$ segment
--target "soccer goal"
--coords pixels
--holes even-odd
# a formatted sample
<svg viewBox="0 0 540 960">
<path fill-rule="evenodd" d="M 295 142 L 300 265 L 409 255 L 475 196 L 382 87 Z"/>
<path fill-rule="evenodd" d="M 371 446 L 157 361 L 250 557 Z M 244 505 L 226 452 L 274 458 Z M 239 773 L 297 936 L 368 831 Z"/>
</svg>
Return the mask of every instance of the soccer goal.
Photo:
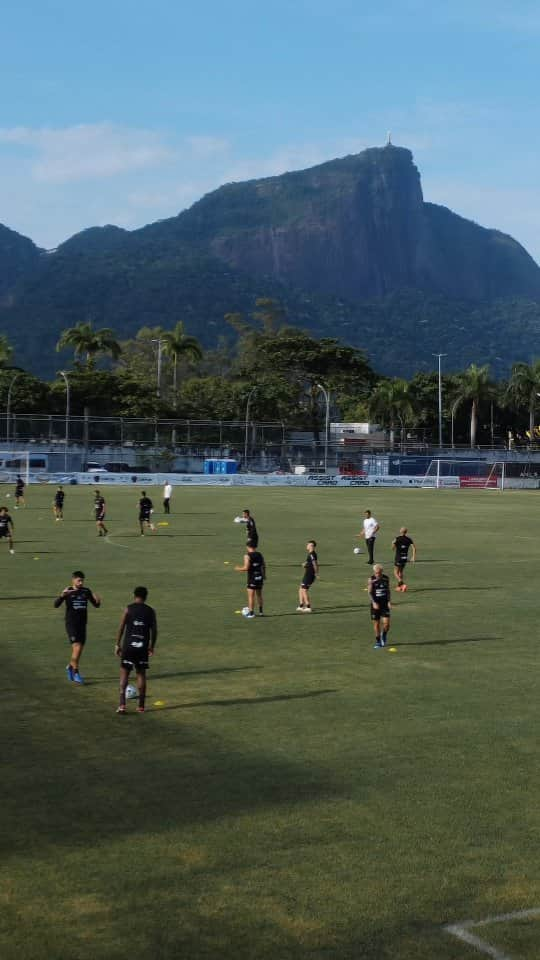
<svg viewBox="0 0 540 960">
<path fill-rule="evenodd" d="M 443 488 L 484 488 L 488 482 L 490 470 L 493 465 L 481 460 L 434 459 L 430 463 L 422 480 L 421 487 L 438 489 Z M 492 482 L 492 486 L 497 486 L 495 477 Z"/>
<path fill-rule="evenodd" d="M 496 488 L 500 490 L 509 489 L 538 489 L 540 485 L 540 462 L 532 461 L 512 461 L 493 462 L 489 476 L 489 488 Z"/>
<path fill-rule="evenodd" d="M 30 480 L 30 452 L 19 450 L 0 450 L 0 482 L 10 482 L 15 480 L 17 475 L 21 475 L 27 486 Z"/>
</svg>

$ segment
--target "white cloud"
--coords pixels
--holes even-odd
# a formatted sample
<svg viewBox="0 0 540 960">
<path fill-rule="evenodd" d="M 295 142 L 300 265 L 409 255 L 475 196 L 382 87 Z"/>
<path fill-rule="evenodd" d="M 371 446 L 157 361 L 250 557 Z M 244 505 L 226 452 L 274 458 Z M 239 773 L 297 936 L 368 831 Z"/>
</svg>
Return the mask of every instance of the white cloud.
<svg viewBox="0 0 540 960">
<path fill-rule="evenodd" d="M 41 128 L 35 129 L 26 127 L 0 128 L 0 143 L 26 148 L 31 151 L 30 170 L 33 180 L 42 183 L 66 183 L 85 180 L 107 178 L 131 171 L 146 169 L 163 163 L 171 158 L 172 152 L 153 131 L 134 129 L 103 123 L 99 124 L 82 124 L 65 128 Z"/>
</svg>

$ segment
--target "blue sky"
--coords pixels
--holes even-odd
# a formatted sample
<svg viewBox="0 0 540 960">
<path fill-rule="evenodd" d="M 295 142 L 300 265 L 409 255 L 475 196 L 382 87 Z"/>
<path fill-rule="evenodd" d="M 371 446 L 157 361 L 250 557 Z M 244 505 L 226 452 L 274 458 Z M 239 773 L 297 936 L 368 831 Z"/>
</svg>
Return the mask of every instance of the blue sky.
<svg viewBox="0 0 540 960">
<path fill-rule="evenodd" d="M 389 130 L 394 143 L 411 148 L 421 173 L 425 199 L 447 205 L 464 216 L 512 234 L 540 262 L 540 212 L 538 96 L 540 51 L 540 6 L 539 2 L 386 0 L 274 0 L 270 3 L 242 0 L 155 0 L 150 4 L 113 0 L 20 0 L 3 11 L 0 71 L 0 221 L 49 249 L 88 225 L 114 223 L 130 229 L 176 213 L 224 182 L 278 174 L 384 143 Z"/>
</svg>

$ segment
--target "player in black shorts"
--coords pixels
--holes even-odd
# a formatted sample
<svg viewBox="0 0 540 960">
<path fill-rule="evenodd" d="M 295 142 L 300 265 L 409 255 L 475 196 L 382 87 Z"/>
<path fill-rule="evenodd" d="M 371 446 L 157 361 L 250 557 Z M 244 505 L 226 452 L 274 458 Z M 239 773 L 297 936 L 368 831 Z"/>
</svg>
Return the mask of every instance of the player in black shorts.
<svg viewBox="0 0 540 960">
<path fill-rule="evenodd" d="M 85 576 L 82 571 L 73 571 L 71 586 L 65 588 L 59 596 L 54 600 L 54 607 L 59 608 L 64 602 L 66 606 L 65 621 L 66 632 L 71 645 L 71 658 L 66 670 L 68 679 L 78 684 L 83 684 L 83 679 L 79 670 L 79 663 L 86 640 L 86 635 L 88 604 L 90 603 L 96 608 L 100 607 L 101 601 L 100 597 L 84 585 Z"/>
<path fill-rule="evenodd" d="M 121 658 L 120 675 L 120 698 L 117 713 L 124 714 L 126 710 L 126 690 L 131 670 L 136 670 L 138 697 L 137 713 L 145 712 L 146 681 L 146 671 L 149 666 L 149 658 L 153 656 L 157 638 L 157 621 L 154 609 L 146 604 L 148 589 L 142 586 L 134 589 L 134 602 L 127 606 L 122 617 L 115 645 L 115 655 Z"/>
<path fill-rule="evenodd" d="M 303 565 L 304 571 L 301 583 L 299 589 L 299 603 L 296 611 L 307 613 L 311 613 L 312 609 L 309 594 L 309 590 L 319 573 L 318 557 L 316 551 L 316 541 L 312 540 L 306 544 L 307 555 Z"/>
<path fill-rule="evenodd" d="M 141 536 L 144 536 L 144 532 L 145 526 L 150 528 L 151 531 L 155 531 L 155 527 L 152 522 L 151 517 L 153 510 L 153 504 L 151 499 L 147 496 L 146 491 L 142 491 L 139 501 L 139 523 Z"/>
<path fill-rule="evenodd" d="M 391 595 L 389 577 L 384 574 L 382 565 L 376 563 L 373 567 L 373 574 L 368 581 L 368 592 L 371 602 L 371 618 L 373 622 L 375 637 L 375 649 L 386 647 L 388 633 L 390 628 L 391 604 Z"/>
<path fill-rule="evenodd" d="M 412 562 L 416 562 L 416 546 L 413 541 L 407 534 L 407 528 L 402 527 L 397 537 L 393 540 L 392 545 L 395 551 L 394 566 L 394 572 L 397 582 L 396 590 L 400 592 L 407 592 L 407 586 L 404 582 L 404 570 L 408 560 L 409 549 L 412 547 Z"/>
<path fill-rule="evenodd" d="M 263 587 L 266 576 L 266 570 L 264 558 L 261 553 L 257 551 L 254 545 L 248 541 L 243 566 L 236 566 L 235 570 L 239 572 L 247 572 L 247 587 L 248 609 L 247 618 L 255 618 L 254 608 L 256 598 L 258 603 L 259 615 L 263 617 Z"/>
<path fill-rule="evenodd" d="M 56 521 L 64 520 L 63 513 L 63 509 L 65 494 L 62 486 L 59 486 L 55 494 L 53 505 L 53 510 L 55 517 Z"/>
<path fill-rule="evenodd" d="M 255 520 L 251 515 L 249 509 L 243 509 L 241 522 L 246 524 L 246 537 L 248 541 L 251 541 L 252 545 L 256 548 L 258 547 L 259 537 L 256 525 Z"/>
<path fill-rule="evenodd" d="M 98 531 L 98 536 L 106 536 L 109 531 L 105 525 L 106 505 L 105 499 L 101 494 L 99 490 L 96 490 L 94 497 L 94 508 L 97 531 Z"/>
<path fill-rule="evenodd" d="M 0 539 L 7 539 L 8 541 L 10 554 L 14 554 L 14 548 L 13 533 L 14 527 L 12 519 L 8 512 L 7 507 L 3 506 L 0 509 Z"/>
<path fill-rule="evenodd" d="M 14 491 L 15 501 L 15 509 L 18 509 L 20 505 L 25 506 L 25 502 L 24 491 L 26 485 L 22 477 L 19 474 L 16 479 L 15 492 Z"/>
</svg>

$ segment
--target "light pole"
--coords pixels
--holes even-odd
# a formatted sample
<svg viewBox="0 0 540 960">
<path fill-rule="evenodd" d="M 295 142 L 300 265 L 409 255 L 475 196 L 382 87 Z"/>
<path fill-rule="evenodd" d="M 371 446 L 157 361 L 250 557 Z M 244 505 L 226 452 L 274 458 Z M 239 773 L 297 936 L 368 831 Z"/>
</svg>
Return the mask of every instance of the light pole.
<svg viewBox="0 0 540 960">
<path fill-rule="evenodd" d="M 328 454 L 329 430 L 329 417 L 330 395 L 323 385 L 317 382 L 316 386 L 324 395 L 326 404 L 325 427 L 325 437 L 324 460 L 324 467 L 325 475 L 327 470 Z"/>
<path fill-rule="evenodd" d="M 249 409 L 252 395 L 257 391 L 257 387 L 253 387 L 248 393 L 246 406 L 245 427 L 244 455 L 244 470 L 248 469 L 247 468 L 248 440 L 249 416 Z"/>
<path fill-rule="evenodd" d="M 10 435 L 10 411 L 12 390 L 16 379 L 19 375 L 18 371 L 13 376 L 8 389 L 6 408 L 6 442 L 9 443 Z"/>
<path fill-rule="evenodd" d="M 65 371 L 59 371 L 59 375 L 64 379 L 66 386 L 66 402 L 65 425 L 65 447 L 64 470 L 67 473 L 68 455 L 69 431 L 70 403 L 70 386 L 68 376 Z"/>
<path fill-rule="evenodd" d="M 439 432 L 439 448 L 442 448 L 442 390 L 441 367 L 441 358 L 448 355 L 444 353 L 435 353 L 432 355 L 438 358 L 438 410 Z"/>
</svg>

